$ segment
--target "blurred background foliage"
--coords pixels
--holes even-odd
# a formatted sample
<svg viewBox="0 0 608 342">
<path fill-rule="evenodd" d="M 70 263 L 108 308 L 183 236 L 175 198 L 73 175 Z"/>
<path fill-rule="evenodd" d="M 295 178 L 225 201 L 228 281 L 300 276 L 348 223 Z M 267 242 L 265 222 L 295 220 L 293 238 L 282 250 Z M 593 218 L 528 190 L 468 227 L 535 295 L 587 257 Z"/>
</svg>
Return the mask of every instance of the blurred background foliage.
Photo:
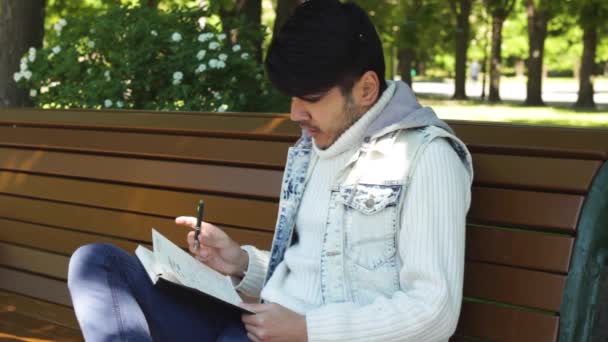
<svg viewBox="0 0 608 342">
<path fill-rule="evenodd" d="M 124 13 L 135 12 L 146 26 L 158 20 L 163 36 L 162 44 L 148 37 L 145 41 L 133 36 L 131 42 L 112 41 L 112 33 L 95 44 L 97 50 L 105 44 L 108 52 L 156 55 L 156 59 L 142 58 L 141 63 L 148 66 L 148 72 L 164 79 L 153 79 L 127 73 L 126 60 L 133 64 L 138 58 L 115 59 L 109 66 L 124 79 L 140 80 L 139 95 L 123 98 L 129 88 L 133 95 L 136 89 L 112 84 L 113 94 L 106 94 L 106 89 L 85 101 L 67 101 L 67 93 L 75 95 L 83 83 L 74 83 L 70 91 L 55 93 L 60 99 L 41 95 L 42 79 L 34 81 L 37 73 L 48 82 L 52 67 L 37 60 L 31 65 L 32 79 L 20 81 L 26 98 L 36 90 L 36 97 L 29 97 L 36 105 L 45 106 L 103 108 L 105 100 L 123 101 L 125 108 L 200 110 L 277 111 L 288 111 L 288 101 L 272 90 L 263 77 L 262 57 L 273 33 L 301 0 L 45 0 L 44 37 L 42 44 L 32 44 L 41 56 L 47 58 L 58 44 L 81 44 L 86 31 L 97 27 L 114 33 L 136 24 L 124 20 Z M 481 65 L 483 88 L 480 101 L 500 102 L 500 79 L 511 78 L 525 79 L 527 86 L 526 104 L 542 106 L 542 82 L 551 79 L 569 79 L 578 84 L 578 101 L 574 104 L 581 108 L 594 108 L 594 81 L 604 79 L 608 74 L 608 0 L 356 0 L 370 15 L 377 27 L 385 49 L 388 79 L 401 79 L 409 83 L 430 80 L 453 80 L 455 85 L 453 99 L 468 99 L 465 81 L 469 78 L 469 67 L 474 61 Z M 251 56 L 249 62 L 230 63 L 214 76 L 196 77 L 194 73 L 201 63 L 195 57 L 200 50 L 195 36 L 204 31 L 196 24 L 199 17 L 205 17 L 209 32 L 227 35 L 223 53 L 230 55 L 232 46 L 239 43 Z M 172 44 L 166 39 L 170 31 L 183 32 L 180 52 L 174 51 L 173 62 L 162 64 L 157 55 Z M 81 75 L 81 82 L 88 78 L 81 68 L 72 70 L 66 65 L 54 75 Z M 67 20 L 64 37 L 58 37 L 54 28 L 61 19 Z M 174 87 L 172 75 L 181 69 L 184 76 L 178 87 Z M 101 69 L 92 71 L 98 82 L 104 82 L 104 74 Z M 64 49 L 66 55 L 70 50 L 72 62 L 83 51 Z M 21 71 L 18 59 L 13 65 L 12 73 Z M 205 75 L 215 72 L 207 60 Z M 27 58 L 29 49 L 22 49 L 19 58 Z M 0 0 L 5 5 L 13 0 Z M 102 88 L 98 83 L 95 92 Z"/>
</svg>

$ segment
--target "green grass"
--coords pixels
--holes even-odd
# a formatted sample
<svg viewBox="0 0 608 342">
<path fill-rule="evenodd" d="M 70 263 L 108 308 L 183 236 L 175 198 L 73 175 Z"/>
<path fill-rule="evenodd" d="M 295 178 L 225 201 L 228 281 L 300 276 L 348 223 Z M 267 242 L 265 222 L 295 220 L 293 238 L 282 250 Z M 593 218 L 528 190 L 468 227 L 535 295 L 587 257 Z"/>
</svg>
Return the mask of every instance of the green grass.
<svg viewBox="0 0 608 342">
<path fill-rule="evenodd" d="M 567 107 L 545 106 L 547 107 L 529 107 L 518 104 L 498 104 L 494 105 L 478 101 L 461 101 L 433 98 L 423 98 L 419 100 L 423 105 L 432 107 L 441 119 L 475 121 L 503 122 L 536 125 L 549 125 L 566 126 L 608 128 L 608 108 L 602 107 L 596 110 L 578 110 Z"/>
</svg>

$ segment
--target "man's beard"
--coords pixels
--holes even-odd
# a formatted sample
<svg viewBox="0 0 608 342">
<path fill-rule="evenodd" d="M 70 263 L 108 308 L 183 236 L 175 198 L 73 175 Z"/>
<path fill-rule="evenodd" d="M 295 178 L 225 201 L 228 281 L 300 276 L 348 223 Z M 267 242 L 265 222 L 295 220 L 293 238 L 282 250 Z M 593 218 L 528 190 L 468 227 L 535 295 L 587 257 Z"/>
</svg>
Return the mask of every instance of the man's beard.
<svg viewBox="0 0 608 342">
<path fill-rule="evenodd" d="M 343 124 L 330 145 L 325 148 L 327 148 L 337 141 L 342 134 L 343 134 L 362 117 L 364 113 L 360 107 L 356 105 L 350 93 L 346 97 L 345 103 L 343 107 L 344 119 Z"/>
</svg>

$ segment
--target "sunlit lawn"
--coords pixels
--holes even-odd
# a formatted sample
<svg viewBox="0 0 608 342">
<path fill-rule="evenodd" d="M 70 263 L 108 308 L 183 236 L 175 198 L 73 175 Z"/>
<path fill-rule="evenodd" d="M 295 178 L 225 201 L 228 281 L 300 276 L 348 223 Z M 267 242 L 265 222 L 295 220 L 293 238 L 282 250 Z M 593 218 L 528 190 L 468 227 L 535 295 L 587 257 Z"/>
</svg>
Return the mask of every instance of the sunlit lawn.
<svg viewBox="0 0 608 342">
<path fill-rule="evenodd" d="M 528 107 L 518 104 L 500 104 L 492 105 L 478 101 L 460 101 L 439 99 L 421 98 L 420 100 L 423 105 L 431 106 L 442 119 L 456 120 L 484 121 L 517 123 L 537 125 L 552 125 L 569 126 L 592 127 L 603 127 L 608 128 L 608 108 L 601 108 L 595 111 L 585 110 L 575 110 L 569 107 L 557 107 L 553 106 L 541 107 Z"/>
<path fill-rule="evenodd" d="M 444 119 L 520 123 L 520 124 L 595 127 L 608 128 L 608 104 L 599 104 L 597 110 L 576 110 L 572 108 L 572 104 L 561 103 L 540 107 L 527 107 L 518 102 L 507 102 L 494 105 L 477 100 L 457 101 L 438 96 L 420 96 L 420 102 L 424 105 L 433 107 L 439 116 Z M 574 79 L 548 79 L 545 84 L 551 86 L 558 86 L 569 87 L 575 90 L 577 86 Z M 608 87 L 608 79 L 603 77 L 595 79 L 596 90 L 606 91 Z M 515 85 L 525 87 L 525 83 L 521 80 L 511 79 L 505 79 L 505 83 L 511 82 Z"/>
</svg>

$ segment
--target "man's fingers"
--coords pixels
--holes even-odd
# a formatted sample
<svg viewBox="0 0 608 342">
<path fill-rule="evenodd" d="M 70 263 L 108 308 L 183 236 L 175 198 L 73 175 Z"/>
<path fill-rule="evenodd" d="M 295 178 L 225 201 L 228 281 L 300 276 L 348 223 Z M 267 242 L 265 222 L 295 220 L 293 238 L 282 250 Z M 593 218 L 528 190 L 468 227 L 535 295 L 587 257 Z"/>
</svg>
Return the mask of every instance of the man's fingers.
<svg viewBox="0 0 608 342">
<path fill-rule="evenodd" d="M 260 342 L 262 341 L 258 339 L 253 333 L 249 332 L 248 331 L 247 336 L 251 341 L 256 342 Z"/>
<path fill-rule="evenodd" d="M 175 218 L 175 223 L 178 225 L 189 226 L 187 227 L 194 228 L 196 225 L 197 218 L 189 216 L 180 216 Z"/>
<path fill-rule="evenodd" d="M 241 303 L 240 306 L 252 312 L 257 313 L 263 312 L 269 310 L 272 306 L 272 304 L 268 304 L 248 303 Z M 249 315 L 245 314 L 244 316 L 249 316 L 256 317 L 253 315 Z"/>
</svg>

